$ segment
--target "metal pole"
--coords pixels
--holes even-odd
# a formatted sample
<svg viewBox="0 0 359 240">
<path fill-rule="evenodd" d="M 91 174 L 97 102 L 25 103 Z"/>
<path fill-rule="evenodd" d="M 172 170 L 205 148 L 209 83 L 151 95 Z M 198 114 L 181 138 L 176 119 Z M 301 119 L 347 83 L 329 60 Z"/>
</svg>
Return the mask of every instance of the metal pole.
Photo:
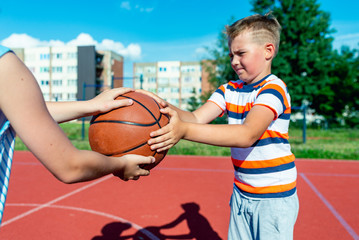
<svg viewBox="0 0 359 240">
<path fill-rule="evenodd" d="M 141 74 L 140 77 L 140 89 L 143 89 L 143 74 Z"/>
<path fill-rule="evenodd" d="M 303 143 L 306 143 L 306 110 L 307 106 L 304 104 L 302 105 L 303 117 L 303 137 L 302 135 L 303 139 Z"/>
<path fill-rule="evenodd" d="M 83 116 L 82 121 L 82 130 L 81 132 L 82 140 L 86 139 L 85 138 L 85 119 Z M 83 82 L 83 101 L 85 101 L 86 93 L 86 84 L 87 83 Z"/>
</svg>

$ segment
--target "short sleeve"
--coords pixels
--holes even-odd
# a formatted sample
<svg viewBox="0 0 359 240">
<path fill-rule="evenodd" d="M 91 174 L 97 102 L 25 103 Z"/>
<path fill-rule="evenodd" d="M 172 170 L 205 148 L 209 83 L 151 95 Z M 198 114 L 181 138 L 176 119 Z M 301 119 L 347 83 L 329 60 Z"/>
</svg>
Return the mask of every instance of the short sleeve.
<svg viewBox="0 0 359 240">
<path fill-rule="evenodd" d="M 259 91 L 256 99 L 254 103 L 254 105 L 261 105 L 265 106 L 269 108 L 273 111 L 275 115 L 275 119 L 279 117 L 280 115 L 284 113 L 289 109 L 290 109 L 290 99 L 288 94 L 287 89 L 283 81 L 279 80 L 275 80 L 277 81 L 272 81 L 264 85 L 260 91 Z"/>
<path fill-rule="evenodd" d="M 220 86 L 211 96 L 208 100 L 209 102 L 213 102 L 214 103 L 222 110 L 222 114 L 219 116 L 221 116 L 225 113 L 226 109 L 225 92 L 226 87 L 224 87 L 228 84 L 223 84 L 225 85 Z"/>
</svg>

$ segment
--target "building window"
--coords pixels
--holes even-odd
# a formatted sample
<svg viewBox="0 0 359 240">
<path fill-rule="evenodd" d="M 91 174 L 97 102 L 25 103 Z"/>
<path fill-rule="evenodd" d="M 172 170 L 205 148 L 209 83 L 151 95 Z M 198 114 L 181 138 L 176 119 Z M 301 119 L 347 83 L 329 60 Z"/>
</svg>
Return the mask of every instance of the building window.
<svg viewBox="0 0 359 240">
<path fill-rule="evenodd" d="M 52 93 L 52 98 L 56 100 L 54 101 L 58 101 L 62 100 L 62 93 L 54 93 L 53 95 Z"/>
<path fill-rule="evenodd" d="M 179 88 L 171 88 L 171 93 L 179 93 Z"/>
<path fill-rule="evenodd" d="M 76 99 L 76 93 L 68 93 L 67 95 L 67 99 L 73 101 L 77 100 Z"/>
<path fill-rule="evenodd" d="M 52 72 L 55 73 L 62 73 L 62 67 L 60 66 L 56 67 L 52 67 Z"/>
<path fill-rule="evenodd" d="M 156 78 L 154 77 L 149 77 L 148 80 L 149 83 L 156 83 Z"/>
<path fill-rule="evenodd" d="M 77 79 L 71 79 L 67 80 L 67 85 L 70 86 L 77 86 Z"/>
<path fill-rule="evenodd" d="M 49 71 L 49 67 L 40 67 L 40 73 L 48 73 Z"/>
<path fill-rule="evenodd" d="M 169 83 L 169 78 L 159 78 L 158 81 L 158 83 L 164 85 L 168 85 Z"/>
<path fill-rule="evenodd" d="M 69 73 L 77 73 L 77 66 L 68 66 L 67 71 Z"/>
<path fill-rule="evenodd" d="M 192 81 L 192 77 L 186 77 L 182 78 L 182 82 L 183 81 L 187 83 L 191 82 Z"/>
<path fill-rule="evenodd" d="M 53 59 L 62 59 L 62 53 L 54 53 L 53 55 Z"/>
<path fill-rule="evenodd" d="M 49 81 L 47 80 L 41 80 L 41 86 L 48 86 L 49 85 Z"/>
<path fill-rule="evenodd" d="M 50 58 L 50 54 L 48 53 L 44 53 L 46 54 L 40 54 L 40 60 L 48 60 Z"/>
<path fill-rule="evenodd" d="M 53 86 L 62 86 L 62 80 L 53 80 L 52 83 Z"/>
<path fill-rule="evenodd" d="M 67 58 L 70 59 L 76 59 L 77 57 L 77 52 L 70 52 L 68 53 L 67 54 Z"/>
</svg>

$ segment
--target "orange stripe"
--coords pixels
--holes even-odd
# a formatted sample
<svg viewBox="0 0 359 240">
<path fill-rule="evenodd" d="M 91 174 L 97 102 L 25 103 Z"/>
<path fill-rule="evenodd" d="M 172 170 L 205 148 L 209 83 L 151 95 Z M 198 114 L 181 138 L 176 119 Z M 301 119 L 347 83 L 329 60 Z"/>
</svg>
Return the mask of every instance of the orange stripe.
<svg viewBox="0 0 359 240">
<path fill-rule="evenodd" d="M 240 160 L 234 159 L 232 156 L 232 162 L 235 166 L 243 168 L 253 169 L 258 168 L 262 168 L 273 167 L 288 163 L 292 162 L 296 159 L 295 158 L 294 154 L 292 154 L 287 156 L 273 159 L 269 160 L 253 161 Z"/>
<path fill-rule="evenodd" d="M 282 133 L 275 131 L 270 130 L 266 130 L 264 133 L 259 139 L 274 138 L 290 139 L 289 138 L 289 137 L 288 133 Z"/>
<path fill-rule="evenodd" d="M 261 89 L 258 93 L 258 96 L 263 90 L 270 89 L 274 89 L 278 91 L 282 96 L 284 100 L 284 103 L 286 107 L 286 109 L 290 107 L 289 106 L 287 98 L 285 93 L 283 89 L 279 86 L 275 84 L 269 84 L 267 85 Z"/>
<path fill-rule="evenodd" d="M 278 193 L 288 191 L 296 187 L 296 181 L 293 182 L 288 184 L 280 185 L 265 187 L 254 187 L 240 182 L 235 179 L 235 183 L 237 187 L 246 192 L 259 194 L 274 193 Z"/>
<path fill-rule="evenodd" d="M 225 89 L 223 85 L 222 85 L 218 88 L 224 93 L 225 93 Z"/>
<path fill-rule="evenodd" d="M 291 108 L 286 108 L 288 109 L 285 109 L 284 113 L 286 114 L 291 113 Z"/>
<path fill-rule="evenodd" d="M 227 110 L 232 112 L 239 113 L 244 113 L 245 111 L 249 111 L 252 107 L 253 103 L 248 103 L 244 106 L 234 104 L 230 103 L 227 102 L 226 105 Z"/>
</svg>

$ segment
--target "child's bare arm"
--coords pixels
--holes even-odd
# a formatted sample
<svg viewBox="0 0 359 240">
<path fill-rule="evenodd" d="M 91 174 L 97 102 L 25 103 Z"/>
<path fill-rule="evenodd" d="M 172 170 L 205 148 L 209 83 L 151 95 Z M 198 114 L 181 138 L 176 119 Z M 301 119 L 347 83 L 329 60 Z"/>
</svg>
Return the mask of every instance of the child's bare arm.
<svg viewBox="0 0 359 240">
<path fill-rule="evenodd" d="M 13 53 L 7 53 L 0 58 L 0 108 L 9 120 L 12 126 L 26 145 L 53 175 L 63 182 L 70 183 L 91 180 L 112 173 L 120 177 L 125 180 L 136 179 L 140 176 L 148 175 L 149 171 L 139 168 L 139 165 L 153 162 L 153 158 L 131 155 L 119 158 L 109 157 L 90 151 L 83 151 L 75 148 L 58 125 L 50 115 L 42 96 L 39 86 L 31 73 L 21 61 Z"/>
<path fill-rule="evenodd" d="M 175 110 L 168 108 L 163 112 L 170 114 L 171 118 L 170 124 L 150 134 L 152 138 L 148 141 L 152 149 L 156 149 L 160 151 L 166 150 L 176 144 L 180 139 L 184 139 L 197 142 L 213 145 L 227 147 L 250 147 L 254 142 L 258 140 L 268 127 L 273 120 L 275 115 L 270 109 L 264 106 L 254 106 L 249 113 L 243 124 L 223 125 L 206 124 L 185 122 L 180 119 Z"/>
<path fill-rule="evenodd" d="M 181 119 L 183 121 L 195 123 L 208 123 L 215 119 L 218 115 L 220 115 L 222 111 L 216 106 L 214 106 L 215 104 L 211 102 L 208 102 L 201 106 L 196 110 L 193 112 L 183 110 L 167 102 L 155 94 L 141 89 L 137 89 L 136 91 L 147 95 L 155 99 L 163 108 L 168 107 L 176 111 L 178 115 Z"/>
<path fill-rule="evenodd" d="M 46 102 L 47 107 L 52 117 L 59 123 L 68 121 L 79 118 L 106 112 L 116 108 L 132 105 L 133 101 L 128 99 L 118 100 L 113 100 L 118 96 L 127 93 L 133 90 L 129 88 L 117 88 L 115 89 L 107 90 L 101 93 L 101 94 L 90 100 L 84 101 L 58 102 Z"/>
</svg>

